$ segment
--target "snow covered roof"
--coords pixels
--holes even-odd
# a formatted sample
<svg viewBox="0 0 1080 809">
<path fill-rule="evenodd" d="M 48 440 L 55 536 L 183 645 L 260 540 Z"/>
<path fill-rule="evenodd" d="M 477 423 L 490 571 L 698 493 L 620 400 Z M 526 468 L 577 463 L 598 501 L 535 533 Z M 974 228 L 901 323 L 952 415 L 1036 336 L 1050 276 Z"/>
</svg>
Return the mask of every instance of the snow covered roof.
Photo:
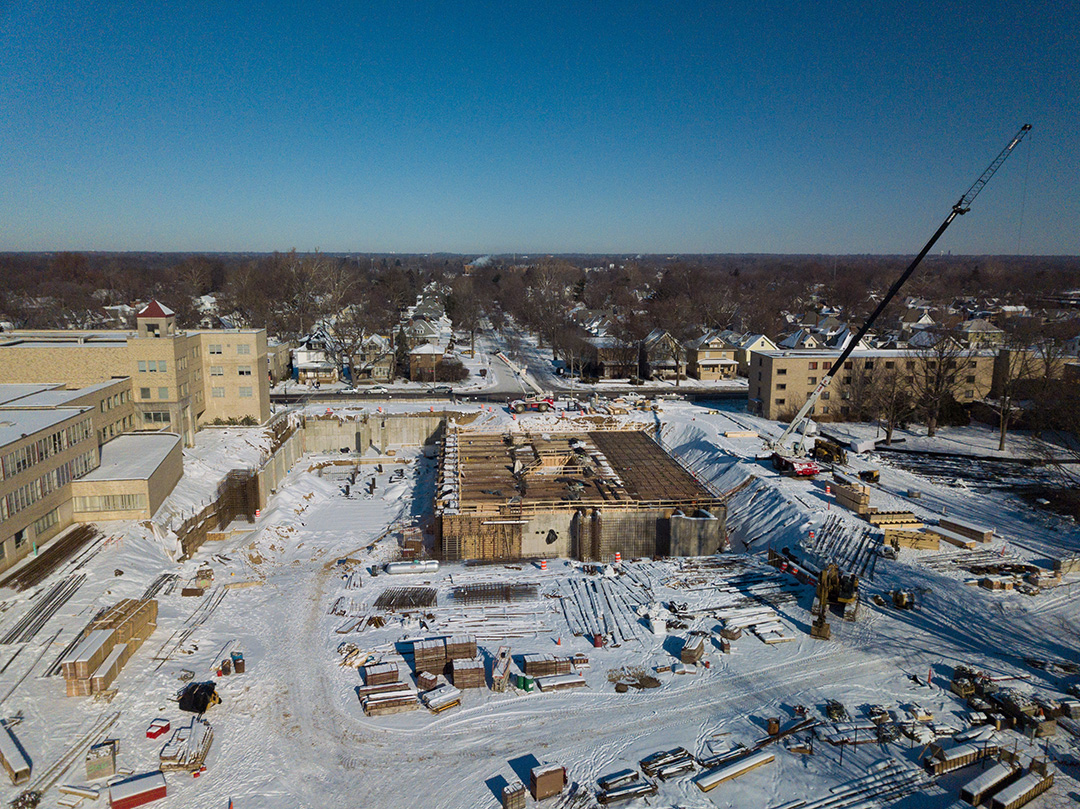
<svg viewBox="0 0 1080 809">
<path fill-rule="evenodd" d="M 169 454 L 180 442 L 180 436 L 173 433 L 130 433 L 116 437 L 102 446 L 100 466 L 80 479 L 86 481 L 145 480 L 150 478 Z"/>
<path fill-rule="evenodd" d="M 150 301 L 144 308 L 137 313 L 136 318 L 162 318 L 174 316 L 174 311 L 164 306 L 155 299 Z"/>
<path fill-rule="evenodd" d="M 72 407 L 70 408 L 44 409 L 8 409 L 0 411 L 0 447 L 54 427 L 74 417 L 95 409 L 90 407 Z"/>
</svg>

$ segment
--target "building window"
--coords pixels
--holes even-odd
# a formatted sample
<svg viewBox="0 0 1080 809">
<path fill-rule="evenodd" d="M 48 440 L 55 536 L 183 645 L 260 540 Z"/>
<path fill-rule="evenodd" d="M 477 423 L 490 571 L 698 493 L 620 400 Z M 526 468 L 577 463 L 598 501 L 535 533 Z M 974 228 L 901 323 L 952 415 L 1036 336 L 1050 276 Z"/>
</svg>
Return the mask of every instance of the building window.
<svg viewBox="0 0 1080 809">
<path fill-rule="evenodd" d="M 786 384 L 779 384 L 776 386 L 778 390 L 786 390 Z"/>
<path fill-rule="evenodd" d="M 79 496 L 73 498 L 73 508 L 75 512 L 118 511 L 124 511 L 141 510 L 146 508 L 146 495 L 142 493 L 130 494 Z"/>
<path fill-rule="evenodd" d="M 778 376 L 782 375 L 786 375 L 787 371 L 787 369 L 785 368 L 781 368 L 777 370 L 777 374 Z"/>
<path fill-rule="evenodd" d="M 815 360 L 811 362 L 810 361 L 808 366 L 809 370 L 816 370 L 818 366 L 818 364 Z"/>
<path fill-rule="evenodd" d="M 906 362 L 906 368 L 912 371 L 915 367 L 915 362 L 910 360 Z"/>
<path fill-rule="evenodd" d="M 893 369 L 895 364 L 893 361 L 886 361 L 885 363 L 885 367 L 888 371 L 889 370 Z"/>
<path fill-rule="evenodd" d="M 14 534 L 14 543 L 16 550 L 24 546 L 27 539 L 27 535 L 25 529 L 22 529 Z"/>
<path fill-rule="evenodd" d="M 252 371 L 251 366 L 238 366 L 238 376 L 252 376 Z"/>
<path fill-rule="evenodd" d="M 225 398 L 225 391 L 224 387 L 212 387 L 212 398 Z"/>
<path fill-rule="evenodd" d="M 169 398 L 169 387 L 158 387 L 158 398 L 164 400 Z"/>
<path fill-rule="evenodd" d="M 168 411 L 147 411 L 142 414 L 144 422 L 154 424 L 167 424 L 171 421 Z"/>
<path fill-rule="evenodd" d="M 51 527 L 59 522 L 58 509 L 54 509 L 41 518 L 34 522 L 34 533 L 35 537 L 39 537 L 47 531 Z"/>
<path fill-rule="evenodd" d="M 236 348 L 238 355 L 247 355 L 251 353 L 249 344 L 238 344 Z"/>
<path fill-rule="evenodd" d="M 850 385 L 852 382 L 852 377 L 850 376 L 845 376 L 843 382 L 844 380 L 844 384 L 846 384 Z"/>
<path fill-rule="evenodd" d="M 823 361 L 822 364 L 822 369 L 825 370 L 830 370 L 832 365 L 831 361 Z"/>
<path fill-rule="evenodd" d="M 210 371 L 210 376 L 224 376 L 224 370 L 222 366 L 211 366 Z"/>
<path fill-rule="evenodd" d="M 966 381 L 971 384 L 975 383 L 975 376 L 973 375 L 969 375 L 966 377 Z"/>
<path fill-rule="evenodd" d="M 140 388 L 140 398 L 143 400 L 149 400 L 151 397 L 151 389 L 148 387 Z"/>
<path fill-rule="evenodd" d="M 786 401 L 786 399 L 782 398 L 778 398 L 774 400 L 774 401 L 776 405 L 784 405 Z"/>
<path fill-rule="evenodd" d="M 841 407 L 841 413 L 842 415 L 846 415 L 850 412 L 850 408 L 846 406 L 842 406 L 844 407 Z"/>
<path fill-rule="evenodd" d="M 762 379 L 762 372 L 759 371 L 757 375 L 757 380 L 759 383 Z"/>
<path fill-rule="evenodd" d="M 222 348 L 221 344 L 209 344 L 209 354 L 214 355 L 218 355 L 222 354 Z"/>
<path fill-rule="evenodd" d="M 965 391 L 965 398 L 969 399 L 974 398 L 974 391 L 969 389 L 970 390 Z"/>
<path fill-rule="evenodd" d="M 138 372 L 147 372 L 147 362 L 141 359 L 138 363 Z"/>
<path fill-rule="evenodd" d="M 253 394 L 253 387 L 239 387 L 239 398 L 252 398 Z"/>
<path fill-rule="evenodd" d="M 826 416 L 829 412 L 829 406 L 823 406 L 822 409 L 822 414 Z"/>
<path fill-rule="evenodd" d="M 874 362 L 871 360 L 866 360 L 864 366 L 865 370 L 872 370 L 874 367 Z"/>
<path fill-rule="evenodd" d="M 167 372 L 167 362 L 162 360 L 157 362 L 157 366 L 158 372 L 163 372 L 161 373 Z"/>
<path fill-rule="evenodd" d="M 831 395 L 829 391 L 824 391 L 820 397 L 824 400 L 829 400 Z"/>
<path fill-rule="evenodd" d="M 813 386 L 817 384 L 817 377 L 813 376 L 809 376 L 811 377 L 808 377 L 808 385 L 809 385 Z"/>
<path fill-rule="evenodd" d="M 853 368 L 853 361 L 846 361 L 844 364 L 844 369 L 848 370 Z"/>
</svg>

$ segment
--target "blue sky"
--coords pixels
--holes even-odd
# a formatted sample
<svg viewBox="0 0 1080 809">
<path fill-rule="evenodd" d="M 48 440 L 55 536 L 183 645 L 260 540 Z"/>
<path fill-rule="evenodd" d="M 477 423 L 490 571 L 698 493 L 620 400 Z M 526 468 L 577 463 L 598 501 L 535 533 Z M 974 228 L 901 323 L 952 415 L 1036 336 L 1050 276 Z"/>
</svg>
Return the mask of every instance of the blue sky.
<svg viewBox="0 0 1080 809">
<path fill-rule="evenodd" d="M 779 2 L 566 3 L 262 2 L 27 2 L 0 0 L 0 250 L 312 250 L 337 251 L 914 253 L 1023 122 L 1033 123 L 1032 133 L 938 246 L 956 253 L 1080 254 L 1080 7 L 1077 3 Z"/>
</svg>

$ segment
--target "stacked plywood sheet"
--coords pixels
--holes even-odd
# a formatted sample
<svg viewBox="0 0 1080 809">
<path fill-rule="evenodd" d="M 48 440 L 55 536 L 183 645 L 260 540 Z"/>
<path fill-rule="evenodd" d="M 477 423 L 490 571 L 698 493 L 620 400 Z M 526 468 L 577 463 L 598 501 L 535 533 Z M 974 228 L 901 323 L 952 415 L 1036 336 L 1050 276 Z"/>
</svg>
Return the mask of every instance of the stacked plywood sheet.
<svg viewBox="0 0 1080 809">
<path fill-rule="evenodd" d="M 477 645 L 475 636 L 465 635 L 451 637 L 445 640 L 446 656 L 446 660 L 469 659 L 474 659 L 477 655 Z"/>
<path fill-rule="evenodd" d="M 29 781 L 31 774 L 31 763 L 14 734 L 5 723 L 0 723 L 0 764 L 6 772 L 12 783 L 16 785 Z"/>
<path fill-rule="evenodd" d="M 925 527 L 923 521 L 912 512 L 908 511 L 885 512 L 872 509 L 865 516 L 870 523 L 876 526 L 886 526 L 908 530 L 918 530 Z"/>
<path fill-rule="evenodd" d="M 188 725 L 177 728 L 168 742 L 164 745 L 159 754 L 161 770 L 186 771 L 195 772 L 203 766 L 213 740 L 213 732 L 210 724 L 200 717 L 193 717 Z"/>
<path fill-rule="evenodd" d="M 454 686 L 458 688 L 482 688 L 485 684 L 485 668 L 482 658 L 456 659 L 451 662 L 451 679 Z"/>
<path fill-rule="evenodd" d="M 920 531 L 914 531 L 891 528 L 886 528 L 884 534 L 884 543 L 893 547 L 908 548 L 919 550 L 940 550 L 940 538 L 937 534 Z"/>
<path fill-rule="evenodd" d="M 111 777 L 116 774 L 116 760 L 119 742 L 113 738 L 91 746 L 85 757 L 86 777 L 89 781 Z"/>
<path fill-rule="evenodd" d="M 143 642 L 156 629 L 157 601 L 125 599 L 107 610 L 88 626 L 82 639 L 61 663 L 68 696 L 88 696 L 108 689 L 126 663 Z"/>
<path fill-rule="evenodd" d="M 442 638 L 417 641 L 413 642 L 414 668 L 415 672 L 442 672 L 446 662 L 446 644 Z"/>
<path fill-rule="evenodd" d="M 568 674 L 572 673 L 572 659 L 565 657 L 557 657 L 550 654 L 536 653 L 523 656 L 523 663 L 524 673 L 529 676 L 540 677 Z"/>
<path fill-rule="evenodd" d="M 399 672 L 397 664 L 393 663 L 381 663 L 383 664 L 364 666 L 363 673 L 365 684 L 371 686 L 398 682 L 399 676 Z"/>
<path fill-rule="evenodd" d="M 502 809 L 525 809 L 526 803 L 526 790 L 525 785 L 519 782 L 505 785 L 502 792 Z"/>
<path fill-rule="evenodd" d="M 773 761 L 775 756 L 767 751 L 761 750 L 730 763 L 724 764 L 701 775 L 696 781 L 697 786 L 704 792 L 708 792 L 723 782 L 734 779 L 750 771 Z"/>
<path fill-rule="evenodd" d="M 439 676 L 427 671 L 421 671 L 416 675 L 417 685 L 420 690 L 427 691 L 436 688 L 439 684 Z"/>
<path fill-rule="evenodd" d="M 433 713 L 439 713 L 449 709 L 460 704 L 461 693 L 460 689 L 448 684 L 444 684 L 422 695 L 421 699 L 425 705 Z"/>
<path fill-rule="evenodd" d="M 967 537 L 983 543 L 988 543 L 992 541 L 994 534 L 994 529 L 959 520 L 955 518 L 951 518 L 941 517 L 938 522 L 940 527 L 959 535 Z"/>
</svg>

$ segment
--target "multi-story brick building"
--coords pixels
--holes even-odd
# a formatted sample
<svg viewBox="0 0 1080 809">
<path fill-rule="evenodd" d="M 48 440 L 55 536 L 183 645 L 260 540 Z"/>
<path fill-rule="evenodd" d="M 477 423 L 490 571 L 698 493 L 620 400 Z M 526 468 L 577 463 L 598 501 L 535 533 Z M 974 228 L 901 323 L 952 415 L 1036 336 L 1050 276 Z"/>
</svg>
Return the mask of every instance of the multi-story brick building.
<svg viewBox="0 0 1080 809">
<path fill-rule="evenodd" d="M 806 401 L 823 376 L 830 372 L 840 351 L 800 350 L 780 351 L 752 351 L 749 366 L 749 407 L 752 412 L 770 419 L 783 419 L 795 413 Z M 858 383 L 858 377 L 870 377 L 877 370 L 902 372 L 913 386 L 922 363 L 933 362 L 933 358 L 908 350 L 854 350 L 812 411 L 816 419 L 823 421 L 843 420 L 853 412 L 852 403 L 846 400 L 848 387 Z M 962 403 L 980 399 L 990 394 L 994 373 L 995 351 L 984 350 L 967 352 L 944 360 L 956 366 L 956 399 Z"/>
<path fill-rule="evenodd" d="M 182 436 L 186 445 L 191 445 L 200 424 L 218 419 L 251 419 L 261 424 L 270 416 L 267 344 L 265 329 L 181 331 L 176 328 L 174 313 L 154 300 L 137 314 L 136 331 L 27 331 L 6 333 L 0 344 L 0 383 L 55 383 L 58 379 L 73 387 L 94 386 L 116 378 L 127 378 L 134 430 L 172 431 Z"/>
</svg>

